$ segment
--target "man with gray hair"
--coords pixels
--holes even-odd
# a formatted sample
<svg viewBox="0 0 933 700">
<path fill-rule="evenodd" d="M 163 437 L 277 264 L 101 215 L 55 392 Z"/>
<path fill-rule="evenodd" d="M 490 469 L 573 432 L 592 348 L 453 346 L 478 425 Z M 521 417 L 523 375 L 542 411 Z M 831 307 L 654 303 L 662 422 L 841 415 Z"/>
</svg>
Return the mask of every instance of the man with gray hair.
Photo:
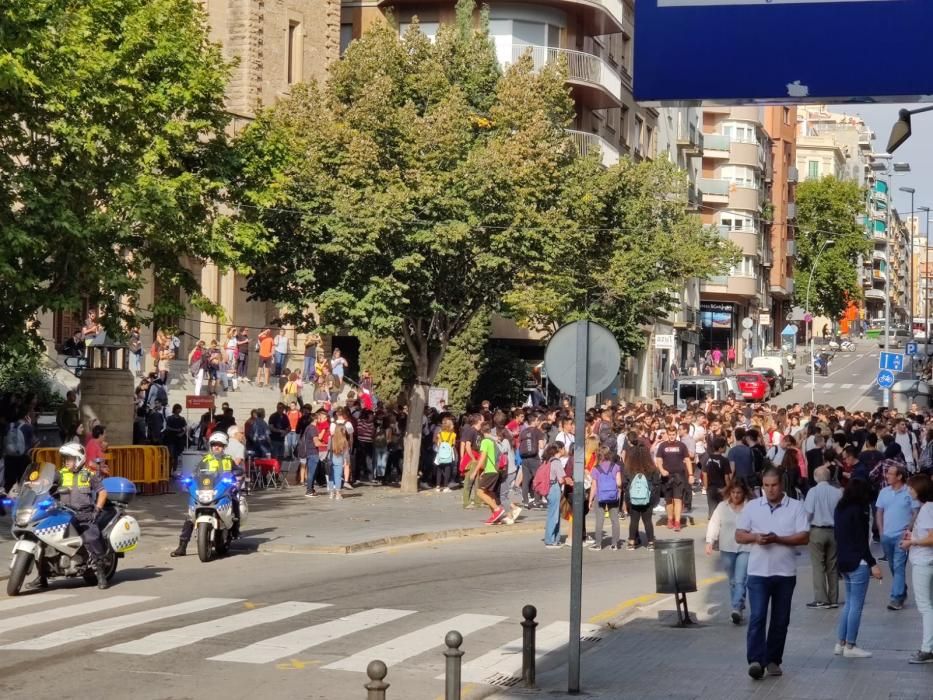
<svg viewBox="0 0 933 700">
<path fill-rule="evenodd" d="M 814 471 L 816 486 L 808 491 L 804 506 L 811 524 L 810 537 L 808 546 L 812 565 L 814 600 L 806 605 L 809 609 L 838 608 L 838 584 L 837 549 L 834 532 L 834 515 L 835 509 L 842 496 L 842 490 L 830 484 L 830 469 L 825 466 L 821 466 Z"/>
</svg>

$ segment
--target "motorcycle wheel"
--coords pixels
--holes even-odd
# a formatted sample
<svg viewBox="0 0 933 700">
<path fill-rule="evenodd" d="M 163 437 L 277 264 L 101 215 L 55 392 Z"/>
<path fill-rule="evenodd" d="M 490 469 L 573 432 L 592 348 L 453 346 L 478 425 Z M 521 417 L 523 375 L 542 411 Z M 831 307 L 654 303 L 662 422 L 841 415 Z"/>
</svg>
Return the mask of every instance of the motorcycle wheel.
<svg viewBox="0 0 933 700">
<path fill-rule="evenodd" d="M 229 532 L 225 530 L 217 530 L 215 533 L 215 542 L 214 544 L 216 552 L 220 555 L 226 555 L 229 550 L 230 541 L 229 536 Z"/>
<path fill-rule="evenodd" d="M 15 596 L 19 594 L 26 577 L 32 567 L 33 555 L 30 553 L 20 551 L 15 556 L 10 575 L 7 584 L 7 595 L 11 597 Z"/>
<path fill-rule="evenodd" d="M 213 538 L 212 527 L 210 523 L 203 522 L 198 524 L 197 541 L 199 559 L 205 563 L 209 562 L 211 558 Z"/>
<path fill-rule="evenodd" d="M 107 581 L 111 581 L 115 573 L 118 565 L 117 558 L 114 552 L 108 551 L 105 555 L 105 568 Z M 86 583 L 92 586 L 97 585 L 98 581 L 96 573 L 93 568 L 87 568 L 82 575 Z"/>
</svg>

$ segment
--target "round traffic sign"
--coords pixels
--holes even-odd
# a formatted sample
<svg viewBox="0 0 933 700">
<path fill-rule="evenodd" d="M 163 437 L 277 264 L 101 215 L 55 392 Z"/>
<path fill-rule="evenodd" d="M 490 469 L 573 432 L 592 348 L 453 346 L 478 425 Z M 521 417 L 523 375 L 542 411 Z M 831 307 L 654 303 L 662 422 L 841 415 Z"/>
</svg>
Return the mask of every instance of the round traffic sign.
<svg viewBox="0 0 933 700">
<path fill-rule="evenodd" d="M 747 341 L 752 339 L 753 335 L 752 331 L 748 329 L 742 331 L 742 338 Z"/>
<path fill-rule="evenodd" d="M 889 370 L 880 370 L 877 376 L 877 382 L 880 387 L 886 389 L 892 387 L 895 382 L 895 375 Z"/>
<path fill-rule="evenodd" d="M 742 323 L 742 327 L 747 330 L 747 329 L 751 329 L 753 325 L 753 321 L 751 317 L 747 317 L 743 319 Z"/>
<path fill-rule="evenodd" d="M 568 395 L 576 393 L 578 355 L 577 336 L 578 328 L 583 324 L 587 324 L 587 348 L 586 395 L 593 396 L 607 388 L 618 375 L 621 359 L 620 349 L 617 341 L 608 329 L 592 321 L 577 321 L 561 327 L 551 338 L 546 348 L 544 361 L 549 380 Z"/>
</svg>

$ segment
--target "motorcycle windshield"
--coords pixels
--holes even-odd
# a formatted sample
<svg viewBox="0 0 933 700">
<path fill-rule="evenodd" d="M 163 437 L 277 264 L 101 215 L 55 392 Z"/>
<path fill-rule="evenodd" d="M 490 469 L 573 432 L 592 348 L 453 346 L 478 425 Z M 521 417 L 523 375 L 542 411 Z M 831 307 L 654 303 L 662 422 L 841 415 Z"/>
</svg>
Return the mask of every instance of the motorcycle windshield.
<svg viewBox="0 0 933 700">
<path fill-rule="evenodd" d="M 17 511 L 38 507 L 49 507 L 55 503 L 50 494 L 57 471 L 54 465 L 47 463 L 40 465 L 34 465 L 27 469 L 22 478 L 19 485 L 19 491 L 16 503 Z"/>
<path fill-rule="evenodd" d="M 233 482 L 233 477 L 231 473 L 219 471 L 197 470 L 193 475 L 192 488 L 196 490 L 216 490 L 217 494 L 219 495 L 227 491 Z"/>
</svg>

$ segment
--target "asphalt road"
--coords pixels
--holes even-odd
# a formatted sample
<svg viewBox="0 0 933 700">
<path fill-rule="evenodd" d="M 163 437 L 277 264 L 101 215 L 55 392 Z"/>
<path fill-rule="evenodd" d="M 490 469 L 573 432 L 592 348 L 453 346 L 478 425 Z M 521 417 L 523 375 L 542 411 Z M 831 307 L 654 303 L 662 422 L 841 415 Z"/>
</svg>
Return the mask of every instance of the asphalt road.
<svg viewBox="0 0 933 700">
<path fill-rule="evenodd" d="M 554 649 L 541 660 L 541 671 L 566 661 L 570 549 L 545 550 L 539 534 L 512 534 L 403 547 L 364 554 L 287 554 L 243 553 L 205 564 L 192 555 L 178 561 L 155 547 L 127 556 L 109 591 L 57 582 L 49 591 L 0 600 L 0 698 L 58 698 L 72 696 L 78 686 L 102 698 L 123 697 L 131 687 L 134 700 L 200 698 L 365 698 L 365 664 L 377 657 L 389 663 L 390 698 L 433 699 L 443 695 L 443 638 L 451 628 L 464 633 L 464 698 L 485 697 L 520 672 L 521 607 L 530 602 L 539 608 L 539 653 Z M 585 581 L 582 605 L 585 637 L 616 633 L 610 627 L 641 603 L 655 601 L 653 555 L 642 548 L 634 552 L 584 550 Z M 697 548 L 698 574 L 702 586 L 716 586 L 714 565 Z M 702 527 L 691 527 L 682 534 L 702 541 Z"/>
</svg>

